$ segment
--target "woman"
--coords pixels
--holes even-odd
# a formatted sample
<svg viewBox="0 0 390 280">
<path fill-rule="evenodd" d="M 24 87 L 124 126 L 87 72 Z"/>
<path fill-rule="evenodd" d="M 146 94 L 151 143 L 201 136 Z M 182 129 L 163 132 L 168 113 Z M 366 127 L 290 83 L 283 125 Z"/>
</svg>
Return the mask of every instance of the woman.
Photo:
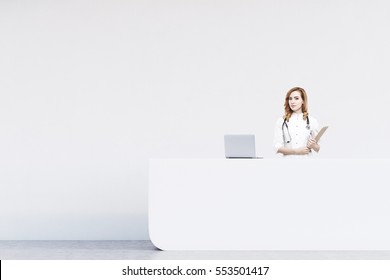
<svg viewBox="0 0 390 280">
<path fill-rule="evenodd" d="M 284 105 L 285 113 L 283 117 L 279 118 L 275 126 L 274 147 L 276 152 L 285 155 L 283 156 L 298 157 L 308 157 L 314 152 L 319 153 L 320 147 L 314 138 L 318 132 L 318 123 L 315 118 L 308 114 L 307 96 L 305 90 L 299 87 L 294 87 L 287 92 Z"/>
</svg>

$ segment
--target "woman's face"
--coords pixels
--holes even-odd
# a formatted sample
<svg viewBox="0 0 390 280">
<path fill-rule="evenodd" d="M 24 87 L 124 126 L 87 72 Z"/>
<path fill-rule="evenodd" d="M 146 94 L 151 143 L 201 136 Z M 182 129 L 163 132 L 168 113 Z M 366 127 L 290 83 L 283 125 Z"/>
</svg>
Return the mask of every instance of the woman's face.
<svg viewBox="0 0 390 280">
<path fill-rule="evenodd" d="M 302 108 L 303 102 L 301 95 L 302 94 L 298 91 L 295 91 L 291 93 L 289 97 L 289 105 L 291 109 L 292 110 L 297 113 L 302 112 Z"/>
</svg>

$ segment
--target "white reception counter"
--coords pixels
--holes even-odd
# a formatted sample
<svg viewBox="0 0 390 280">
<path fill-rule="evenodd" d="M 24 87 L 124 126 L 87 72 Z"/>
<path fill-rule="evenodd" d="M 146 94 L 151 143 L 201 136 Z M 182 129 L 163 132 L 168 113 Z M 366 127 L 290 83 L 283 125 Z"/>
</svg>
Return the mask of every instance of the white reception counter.
<svg viewBox="0 0 390 280">
<path fill-rule="evenodd" d="M 150 163 L 149 178 L 149 230 L 151 241 L 159 248 L 165 250 L 390 250 L 390 187 L 388 176 L 390 169 L 390 159 L 315 159 L 295 160 L 273 159 L 230 160 L 196 159 L 151 159 Z"/>
</svg>

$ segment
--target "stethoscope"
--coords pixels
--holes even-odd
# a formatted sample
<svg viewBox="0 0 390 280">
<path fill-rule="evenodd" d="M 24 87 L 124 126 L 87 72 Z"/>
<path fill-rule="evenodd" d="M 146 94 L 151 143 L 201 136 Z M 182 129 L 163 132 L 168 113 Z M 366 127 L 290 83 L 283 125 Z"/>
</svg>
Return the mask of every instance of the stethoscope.
<svg viewBox="0 0 390 280">
<path fill-rule="evenodd" d="M 284 143 L 290 143 L 292 139 L 289 130 L 286 118 L 285 118 L 283 123 L 282 126 L 283 137 Z M 306 124 L 306 129 L 310 130 L 310 123 L 309 118 L 307 115 Z M 286 138 L 284 126 L 286 126 L 288 135 L 288 140 L 286 140 Z"/>
</svg>

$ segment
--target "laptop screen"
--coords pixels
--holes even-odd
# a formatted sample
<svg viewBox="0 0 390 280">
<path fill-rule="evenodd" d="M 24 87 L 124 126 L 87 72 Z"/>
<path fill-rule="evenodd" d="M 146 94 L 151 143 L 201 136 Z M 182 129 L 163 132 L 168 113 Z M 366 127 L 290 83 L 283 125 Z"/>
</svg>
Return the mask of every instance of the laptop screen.
<svg viewBox="0 0 390 280">
<path fill-rule="evenodd" d="M 251 135 L 247 134 L 245 135 L 226 135 L 224 136 L 225 148 L 225 157 L 228 158 L 254 158 L 256 157 L 255 146 L 255 135 Z"/>
</svg>

